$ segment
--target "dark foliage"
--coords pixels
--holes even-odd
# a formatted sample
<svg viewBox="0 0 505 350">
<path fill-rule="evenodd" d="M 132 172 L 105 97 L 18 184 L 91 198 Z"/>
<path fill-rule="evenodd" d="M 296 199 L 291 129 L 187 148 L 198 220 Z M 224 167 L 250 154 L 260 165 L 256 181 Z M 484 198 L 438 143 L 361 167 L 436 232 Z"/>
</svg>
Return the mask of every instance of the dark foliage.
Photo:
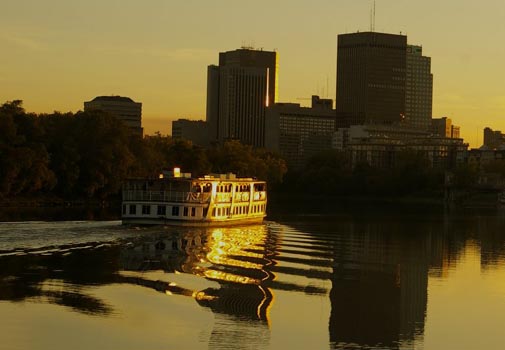
<svg viewBox="0 0 505 350">
<path fill-rule="evenodd" d="M 206 150 L 187 141 L 177 140 L 157 134 L 149 137 L 141 138 L 131 134 L 128 128 L 112 115 L 99 111 L 70 113 L 34 114 L 26 113 L 22 106 L 22 102 L 18 100 L 6 103 L 0 106 L 0 197 L 12 198 L 18 195 L 33 196 L 50 193 L 61 197 L 74 199 L 83 198 L 105 199 L 118 194 L 124 179 L 131 177 L 156 177 L 162 169 L 179 167 L 185 172 L 191 172 L 195 175 L 201 175 L 213 172 L 233 172 L 241 176 L 255 176 L 269 181 L 273 186 L 281 182 L 287 169 L 283 160 L 271 153 L 264 150 L 256 150 L 233 141 L 218 145 Z"/>
</svg>

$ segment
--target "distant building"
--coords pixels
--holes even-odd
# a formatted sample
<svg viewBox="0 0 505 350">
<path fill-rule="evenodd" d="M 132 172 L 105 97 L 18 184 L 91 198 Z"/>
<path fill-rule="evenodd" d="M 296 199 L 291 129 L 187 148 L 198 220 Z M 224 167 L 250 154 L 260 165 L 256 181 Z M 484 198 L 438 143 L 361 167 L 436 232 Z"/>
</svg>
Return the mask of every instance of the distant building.
<svg viewBox="0 0 505 350">
<path fill-rule="evenodd" d="M 408 139 L 399 140 L 380 138 L 372 138 L 350 141 L 346 149 L 351 156 L 353 166 L 360 162 L 365 162 L 374 167 L 383 168 L 388 168 L 394 166 L 397 153 L 404 150 L 412 150 L 417 151 L 425 155 L 433 168 L 444 169 L 450 169 L 463 162 L 469 144 L 465 144 L 462 139 L 456 139 L 440 137 L 420 137 Z"/>
<path fill-rule="evenodd" d="M 355 143 L 360 140 L 373 139 L 382 139 L 393 142 L 401 141 L 414 138 L 420 138 L 429 136 L 429 133 L 406 125 L 391 125 L 369 124 L 365 124 L 361 125 L 352 125 L 347 128 L 340 128 L 333 134 L 333 148 L 341 150 L 346 149 L 349 143 Z"/>
<path fill-rule="evenodd" d="M 501 131 L 497 130 L 496 131 L 488 127 L 487 126 L 484 130 L 484 146 L 489 149 L 496 149 L 500 148 L 505 147 L 505 135 Z"/>
<path fill-rule="evenodd" d="M 460 138 L 460 128 L 459 126 L 451 125 L 451 138 Z"/>
<path fill-rule="evenodd" d="M 433 118 L 431 121 L 431 133 L 436 136 L 451 138 L 460 138 L 460 127 L 452 124 L 452 119 L 445 117 L 440 118 Z"/>
<path fill-rule="evenodd" d="M 207 119 L 211 141 L 216 140 L 237 139 L 244 143 L 259 147 L 264 146 L 265 119 L 265 109 L 277 101 L 277 81 L 278 57 L 276 52 L 257 50 L 246 48 L 225 52 L 219 54 L 219 66 L 208 66 L 207 94 Z"/>
<path fill-rule="evenodd" d="M 394 126 L 370 124 L 356 125 L 349 128 L 339 128 L 333 137 L 333 147 L 348 153 L 353 165 L 364 162 L 373 167 L 382 168 L 389 168 L 394 166 L 398 152 L 405 150 L 414 150 L 423 153 L 430 162 L 432 167 L 444 169 L 448 169 L 463 162 L 468 145 L 464 143 L 462 139 L 451 138 L 437 135 L 433 136 L 426 131 L 406 126 Z"/>
<path fill-rule="evenodd" d="M 406 109 L 405 99 L 406 93 L 407 37 L 403 35 L 399 35 L 370 32 L 363 32 L 359 33 L 343 34 L 338 35 L 337 62 L 337 86 L 336 107 L 337 111 L 354 115 L 356 119 L 369 123 L 391 124 L 400 121 L 404 118 Z"/>
<path fill-rule="evenodd" d="M 407 45 L 407 58 L 405 106 L 405 121 L 413 127 L 422 130 L 429 130 L 431 125 L 432 111 L 433 81 L 433 76 L 431 72 L 431 58 L 422 55 L 422 46 Z"/>
<path fill-rule="evenodd" d="M 422 46 L 407 45 L 407 37 L 403 35 L 369 32 L 338 34 L 337 65 L 337 88 L 336 109 L 339 114 L 339 127 L 346 127 L 359 124 L 408 124 L 413 128 L 428 132 L 431 126 L 432 109 L 433 77 L 431 70 L 431 58 L 422 55 Z"/>
<path fill-rule="evenodd" d="M 199 120 L 177 119 L 179 120 L 172 121 L 172 139 L 183 139 L 191 141 L 195 144 L 205 147 L 209 145 L 209 136 L 207 124 L 205 121 Z"/>
<path fill-rule="evenodd" d="M 317 153 L 331 148 L 332 135 L 336 129 L 336 116 L 335 111 L 332 107 L 332 100 L 325 99 L 321 99 L 317 96 L 312 96 L 312 108 L 303 107 L 295 103 L 278 103 L 266 109 L 266 117 L 265 148 L 278 152 L 286 161 L 289 167 L 293 169 L 301 169 L 308 158 Z"/>
<path fill-rule="evenodd" d="M 441 117 L 443 118 L 433 118 L 431 122 L 431 131 L 433 135 L 436 135 L 442 137 L 451 137 L 451 131 L 452 121 L 451 119 L 446 117 Z"/>
<path fill-rule="evenodd" d="M 120 120 L 134 133 L 141 136 L 143 135 L 143 131 L 141 119 L 142 109 L 142 103 L 134 102 L 130 97 L 114 96 L 98 96 L 92 100 L 84 103 L 84 111 L 101 110 L 116 116 Z"/>
</svg>

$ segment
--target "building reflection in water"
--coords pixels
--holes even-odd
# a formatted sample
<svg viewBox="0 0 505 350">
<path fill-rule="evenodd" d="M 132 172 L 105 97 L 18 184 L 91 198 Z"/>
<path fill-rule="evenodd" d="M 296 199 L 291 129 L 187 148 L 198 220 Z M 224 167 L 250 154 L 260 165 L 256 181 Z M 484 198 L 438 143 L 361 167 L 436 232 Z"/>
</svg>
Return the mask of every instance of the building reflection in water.
<svg viewBox="0 0 505 350">
<path fill-rule="evenodd" d="M 430 243 L 427 236 L 421 232 L 410 231 L 408 239 L 402 239 L 401 228 L 382 222 L 351 223 L 346 227 L 340 227 L 349 234 L 334 242 L 334 265 L 332 279 L 332 288 L 330 293 L 331 309 L 329 324 L 330 341 L 338 348 L 345 344 L 355 344 L 361 346 L 396 348 L 403 342 L 413 340 L 415 336 L 423 333 L 427 302 L 427 295 Z"/>
<path fill-rule="evenodd" d="M 84 246 L 60 247 L 52 251 L 20 252 L 0 252 L 0 300 L 18 302 L 26 300 L 60 305 L 77 312 L 103 317 L 116 312 L 108 301 L 100 300 L 92 290 L 98 286 L 113 284 L 137 285 L 170 295 L 177 295 L 192 298 L 200 305 L 212 311 L 215 319 L 209 341 L 209 348 L 237 348 L 238 344 L 255 348 L 267 348 L 270 341 L 270 313 L 277 291 L 327 296 L 331 306 L 328 325 L 329 342 L 333 348 L 399 348 L 423 338 L 428 296 L 428 277 L 446 279 L 456 267 L 469 241 L 480 246 L 482 270 L 505 265 L 505 220 L 494 217 L 461 217 L 429 216 L 422 218 L 416 215 L 410 217 L 356 216 L 349 217 L 306 219 L 302 221 L 228 228 L 181 230 L 175 233 L 166 229 L 152 229 L 127 242 L 112 244 L 88 244 Z M 217 282 L 216 286 L 197 289 L 175 283 L 175 276 L 179 273 L 194 275 Z M 331 289 L 319 288 L 317 281 L 331 281 Z M 160 280 L 159 274 L 150 274 L 154 271 L 165 271 Z"/>
</svg>

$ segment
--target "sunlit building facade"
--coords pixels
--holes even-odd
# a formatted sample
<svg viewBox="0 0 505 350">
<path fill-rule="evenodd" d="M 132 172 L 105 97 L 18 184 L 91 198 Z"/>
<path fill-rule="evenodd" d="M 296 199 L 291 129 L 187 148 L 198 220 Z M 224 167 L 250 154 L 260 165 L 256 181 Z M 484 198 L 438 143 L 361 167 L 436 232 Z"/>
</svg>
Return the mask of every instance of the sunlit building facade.
<svg viewBox="0 0 505 350">
<path fill-rule="evenodd" d="M 212 65 L 208 67 L 207 94 L 207 121 L 209 125 L 210 141 L 216 140 L 237 139 L 244 143 L 259 147 L 264 146 L 265 121 L 265 109 L 277 101 L 277 87 L 278 57 L 277 52 L 258 50 L 247 48 L 242 48 L 237 50 L 220 53 L 219 58 L 219 66 Z"/>
</svg>

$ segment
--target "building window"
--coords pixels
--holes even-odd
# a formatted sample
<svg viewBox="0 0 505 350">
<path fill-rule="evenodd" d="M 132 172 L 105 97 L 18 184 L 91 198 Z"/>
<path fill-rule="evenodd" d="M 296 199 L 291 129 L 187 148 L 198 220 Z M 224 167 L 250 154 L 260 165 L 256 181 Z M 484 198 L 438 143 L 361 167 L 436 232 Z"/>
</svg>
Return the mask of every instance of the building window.
<svg viewBox="0 0 505 350">
<path fill-rule="evenodd" d="M 150 205 L 143 205 L 142 208 L 142 215 L 150 215 L 151 210 L 149 209 L 151 209 Z"/>
<path fill-rule="evenodd" d="M 191 209 L 191 215 L 192 217 L 196 216 L 196 209 L 197 208 L 193 207 Z"/>
<path fill-rule="evenodd" d="M 130 205 L 129 212 L 130 215 L 135 215 L 136 213 L 136 205 Z"/>
<path fill-rule="evenodd" d="M 183 206 L 183 216 L 187 217 L 188 215 L 189 208 L 185 206 L 184 208 Z"/>
<path fill-rule="evenodd" d="M 173 206 L 172 209 L 172 216 L 179 216 L 179 207 L 177 206 Z"/>
<path fill-rule="evenodd" d="M 157 208 L 157 215 L 164 216 L 166 215 L 166 206 L 162 205 L 158 205 Z"/>
<path fill-rule="evenodd" d="M 123 204 L 122 209 L 122 214 L 125 215 L 127 211 L 127 208 L 125 204 Z"/>
</svg>

